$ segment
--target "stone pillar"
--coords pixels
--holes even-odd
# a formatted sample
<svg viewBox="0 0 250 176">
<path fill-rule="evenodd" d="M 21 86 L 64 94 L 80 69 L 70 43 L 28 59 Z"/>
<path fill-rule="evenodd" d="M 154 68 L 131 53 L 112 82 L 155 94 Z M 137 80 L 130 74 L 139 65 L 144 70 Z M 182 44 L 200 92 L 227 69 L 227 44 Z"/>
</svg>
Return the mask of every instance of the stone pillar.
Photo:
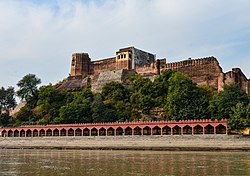
<svg viewBox="0 0 250 176">
<path fill-rule="evenodd" d="M 163 129 L 161 127 L 161 136 L 163 136 Z"/>
<path fill-rule="evenodd" d="M 214 127 L 214 134 L 216 134 L 216 127 Z"/>
<path fill-rule="evenodd" d="M 108 136 L 108 129 L 104 129 L 106 130 L 106 136 Z"/>
<path fill-rule="evenodd" d="M 141 132 L 142 137 L 144 135 L 143 132 L 144 131 L 142 127 Z"/>
<path fill-rule="evenodd" d="M 181 135 L 183 135 L 183 127 L 181 127 Z"/>
<path fill-rule="evenodd" d="M 151 137 L 153 134 L 153 128 L 151 128 Z"/>
<path fill-rule="evenodd" d="M 194 127 L 192 127 L 192 135 L 194 135 Z"/>
<path fill-rule="evenodd" d="M 134 136 L 134 129 L 132 127 L 132 136 Z"/>
<path fill-rule="evenodd" d="M 205 127 L 203 125 L 203 136 L 205 133 Z"/>
<path fill-rule="evenodd" d="M 171 128 L 171 135 L 173 135 L 173 128 Z"/>
</svg>

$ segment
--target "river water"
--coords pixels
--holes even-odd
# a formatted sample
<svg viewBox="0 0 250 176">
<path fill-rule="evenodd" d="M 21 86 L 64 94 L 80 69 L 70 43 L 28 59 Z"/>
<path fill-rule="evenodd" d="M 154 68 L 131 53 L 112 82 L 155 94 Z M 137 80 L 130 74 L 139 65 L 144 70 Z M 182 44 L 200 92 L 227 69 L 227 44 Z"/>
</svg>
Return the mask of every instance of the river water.
<svg viewBox="0 0 250 176">
<path fill-rule="evenodd" d="M 0 149 L 0 176 L 40 176 L 54 176 L 58 175 L 67 176 L 74 176 L 87 175 L 96 176 L 101 175 L 114 176 L 118 176 L 122 175 L 127 176 L 134 175 L 145 176 L 192 175 L 198 176 L 199 175 L 219 175 L 217 176 L 226 175 L 250 175 L 250 152 L 178 152 L 156 151 L 113 151 L 109 150 L 105 151 L 83 150 L 10 150 Z"/>
</svg>

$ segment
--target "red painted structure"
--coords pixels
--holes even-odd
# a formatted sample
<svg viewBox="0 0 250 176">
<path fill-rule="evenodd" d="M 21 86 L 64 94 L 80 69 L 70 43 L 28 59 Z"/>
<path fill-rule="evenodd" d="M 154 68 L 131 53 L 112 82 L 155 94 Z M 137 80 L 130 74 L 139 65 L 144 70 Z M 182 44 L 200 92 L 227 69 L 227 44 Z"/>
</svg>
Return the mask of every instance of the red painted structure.
<svg viewBox="0 0 250 176">
<path fill-rule="evenodd" d="M 9 128 L 0 128 L 0 137 L 32 137 L 55 136 L 107 136 L 130 135 L 178 135 L 215 134 L 227 134 L 227 119 L 222 119 L 221 121 L 215 120 L 216 121 L 208 120 L 182 120 L 177 122 L 175 121 L 159 121 L 137 122 L 121 122 L 99 123 L 73 124 L 34 125 L 30 126 L 24 126 Z"/>
</svg>

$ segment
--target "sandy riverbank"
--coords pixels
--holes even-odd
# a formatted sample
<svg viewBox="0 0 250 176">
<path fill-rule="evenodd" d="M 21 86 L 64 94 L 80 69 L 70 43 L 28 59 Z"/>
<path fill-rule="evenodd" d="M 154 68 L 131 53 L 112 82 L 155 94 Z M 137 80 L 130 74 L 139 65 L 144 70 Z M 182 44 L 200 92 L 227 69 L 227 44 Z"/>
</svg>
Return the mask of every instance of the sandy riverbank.
<svg viewBox="0 0 250 176">
<path fill-rule="evenodd" d="M 180 151 L 246 151 L 250 152 L 250 137 L 246 137 L 230 135 L 195 135 L 193 136 L 123 136 L 93 137 L 55 137 L 15 138 L 0 138 L 0 148 L 5 149 L 69 149 L 92 150 L 153 150 Z"/>
</svg>

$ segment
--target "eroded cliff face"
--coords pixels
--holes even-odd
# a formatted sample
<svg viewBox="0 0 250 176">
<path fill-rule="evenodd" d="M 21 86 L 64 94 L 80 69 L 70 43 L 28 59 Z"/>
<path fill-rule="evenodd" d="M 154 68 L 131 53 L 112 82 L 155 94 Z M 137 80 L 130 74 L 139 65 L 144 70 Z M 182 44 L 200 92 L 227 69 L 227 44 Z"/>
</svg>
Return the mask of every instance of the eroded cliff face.
<svg viewBox="0 0 250 176">
<path fill-rule="evenodd" d="M 120 82 L 124 84 L 127 77 L 132 74 L 139 74 L 151 78 L 165 70 L 174 70 L 179 71 L 192 79 L 192 80 L 199 85 L 206 85 L 222 92 L 224 84 L 237 83 L 241 86 L 242 89 L 248 93 L 249 87 L 249 82 L 243 72 L 238 68 L 233 68 L 231 72 L 223 73 L 218 61 L 214 56 L 210 57 L 195 59 L 189 59 L 178 62 L 166 63 L 166 59 L 160 59 L 156 60 L 156 55 L 131 47 L 127 48 L 122 48 L 116 52 L 116 57 L 95 61 L 91 61 L 87 53 L 76 53 L 72 55 L 71 75 L 67 79 L 58 89 L 75 89 L 73 90 L 81 89 L 90 85 L 94 92 L 100 92 L 103 85 L 108 82 L 115 81 Z"/>
</svg>

